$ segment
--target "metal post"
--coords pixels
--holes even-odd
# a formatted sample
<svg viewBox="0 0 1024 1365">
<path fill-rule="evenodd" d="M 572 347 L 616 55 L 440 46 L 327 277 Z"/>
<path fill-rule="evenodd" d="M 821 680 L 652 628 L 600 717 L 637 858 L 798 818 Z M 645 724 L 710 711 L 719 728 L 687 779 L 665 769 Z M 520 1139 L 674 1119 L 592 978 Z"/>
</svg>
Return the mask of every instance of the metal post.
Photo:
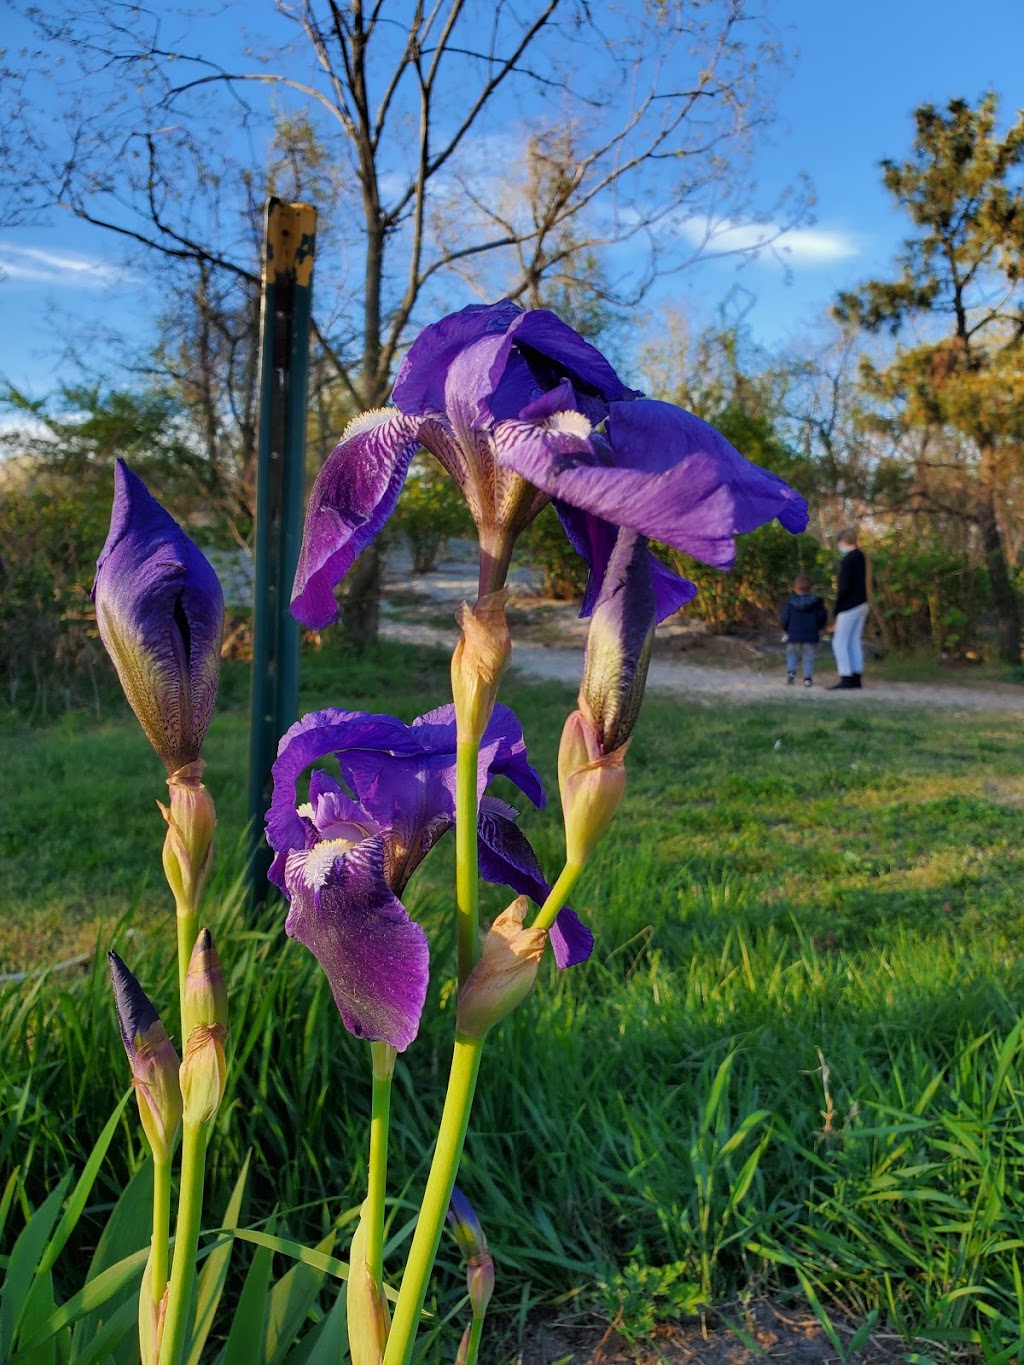
<svg viewBox="0 0 1024 1365">
<path fill-rule="evenodd" d="M 269 199 L 266 208 L 261 320 L 260 413 L 256 490 L 255 567 L 249 792 L 253 900 L 263 899 L 271 856 L 263 836 L 263 820 L 272 795 L 271 770 L 280 736 L 297 717 L 299 629 L 288 608 L 301 540 L 304 490 L 308 360 L 316 212 L 311 205 Z"/>
</svg>

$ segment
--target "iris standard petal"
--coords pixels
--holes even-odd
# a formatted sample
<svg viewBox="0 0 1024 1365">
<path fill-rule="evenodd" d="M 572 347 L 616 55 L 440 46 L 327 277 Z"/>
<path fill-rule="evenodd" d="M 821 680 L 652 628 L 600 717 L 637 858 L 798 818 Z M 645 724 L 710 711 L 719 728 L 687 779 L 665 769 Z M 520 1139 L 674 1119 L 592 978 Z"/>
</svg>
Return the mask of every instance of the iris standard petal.
<svg viewBox="0 0 1024 1365">
<path fill-rule="evenodd" d="M 803 530 L 807 522 L 807 502 L 778 477 L 746 461 L 718 432 L 700 419 L 668 403 L 651 400 L 611 404 L 606 436 L 581 437 L 553 418 L 532 428 L 523 422 L 498 423 L 494 433 L 501 460 L 550 495 L 600 517 L 666 543 L 716 567 L 731 568 L 735 553 L 734 537 L 777 518 L 791 532 Z"/>
<path fill-rule="evenodd" d="M 449 368 L 463 350 L 485 337 L 504 333 L 522 312 L 518 306 L 506 299 L 493 304 L 468 306 L 426 327 L 418 336 L 403 360 L 392 393 L 392 400 L 403 413 L 414 415 L 436 414 L 445 410 L 445 389 Z"/>
<path fill-rule="evenodd" d="M 481 874 L 485 879 L 528 896 L 539 906 L 546 900 L 552 889 L 544 876 L 538 859 L 526 836 L 515 822 L 517 814 L 513 808 L 492 797 L 483 797 L 479 813 L 479 864 Z M 578 964 L 588 959 L 594 947 L 593 935 L 572 910 L 566 905 L 559 913 L 549 935 L 557 966 L 562 969 Z"/>
<path fill-rule="evenodd" d="M 303 847 L 306 841 L 304 824 L 296 808 L 297 782 L 303 771 L 318 760 L 348 748 L 361 747 L 377 752 L 404 752 L 414 754 L 419 750 L 406 725 L 391 716 L 330 708 L 308 714 L 292 725 L 279 742 L 277 758 L 272 768 L 273 782 L 272 804 L 267 813 L 267 838 L 272 849 L 277 853 Z"/>
<path fill-rule="evenodd" d="M 640 392 L 625 385 L 604 355 L 549 309 L 534 309 L 521 312 L 508 329 L 507 343 L 525 357 L 537 379 L 539 391 L 548 390 L 566 374 L 571 380 L 578 400 L 593 397 L 603 402 L 626 401 L 640 396 Z M 489 405 L 495 417 L 506 414 L 497 411 L 501 404 L 500 379 L 495 385 L 493 400 Z M 503 359 L 499 354 L 495 363 L 500 365 Z"/>
<path fill-rule="evenodd" d="M 362 842 L 337 859 L 324 885 L 314 892 L 303 879 L 300 866 L 287 873 L 291 901 L 285 931 L 309 948 L 326 974 L 345 1027 L 357 1038 L 387 1042 L 401 1052 L 415 1039 L 427 989 L 429 961 L 427 937 L 387 886 L 384 876 L 385 851 L 382 835 Z"/>
<path fill-rule="evenodd" d="M 548 309 L 524 310 L 506 298 L 493 304 L 469 306 L 424 329 L 402 363 L 391 399 L 406 414 L 450 413 L 454 386 L 461 402 L 479 418 L 518 417 L 524 407 L 566 378 L 571 379 L 576 405 L 589 410 L 598 399 L 596 417 L 603 417 L 607 402 L 632 398 L 639 393 L 625 386 L 603 354 Z"/>
<path fill-rule="evenodd" d="M 391 409 L 366 413 L 349 424 L 340 443 L 325 462 L 318 475 L 309 500 L 291 602 L 292 615 L 309 628 L 318 629 L 336 620 L 338 611 L 333 592 L 360 551 L 371 543 L 395 508 L 411 460 L 418 447 L 419 421 Z"/>
<path fill-rule="evenodd" d="M 543 808 L 547 801 L 539 773 L 528 761 L 525 740 L 521 724 L 510 707 L 497 703 L 481 742 L 481 763 L 491 777 L 502 776 L 515 784 L 537 808 Z"/>
<path fill-rule="evenodd" d="M 214 569 L 173 518 L 151 496 L 142 481 L 119 458 L 115 467 L 115 492 L 110 530 L 98 560 L 93 590 L 99 634 L 117 670 L 127 698 L 155 750 L 172 773 L 198 759 L 212 713 L 218 685 L 224 608 L 222 589 Z"/>
</svg>

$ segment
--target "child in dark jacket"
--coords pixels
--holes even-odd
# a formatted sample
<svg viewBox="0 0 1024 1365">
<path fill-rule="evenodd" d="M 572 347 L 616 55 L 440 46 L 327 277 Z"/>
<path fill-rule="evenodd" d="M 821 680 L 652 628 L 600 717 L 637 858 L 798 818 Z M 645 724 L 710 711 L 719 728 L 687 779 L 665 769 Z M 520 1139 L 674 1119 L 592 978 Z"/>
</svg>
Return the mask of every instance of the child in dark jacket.
<svg viewBox="0 0 1024 1365">
<path fill-rule="evenodd" d="M 786 652 L 787 684 L 792 685 L 795 680 L 798 656 L 802 664 L 804 687 L 811 687 L 813 683 L 815 649 L 820 639 L 820 633 L 827 620 L 827 611 L 822 598 L 812 593 L 812 581 L 808 575 L 801 573 L 794 580 L 792 593 L 781 613 L 780 622 L 785 632 Z"/>
</svg>

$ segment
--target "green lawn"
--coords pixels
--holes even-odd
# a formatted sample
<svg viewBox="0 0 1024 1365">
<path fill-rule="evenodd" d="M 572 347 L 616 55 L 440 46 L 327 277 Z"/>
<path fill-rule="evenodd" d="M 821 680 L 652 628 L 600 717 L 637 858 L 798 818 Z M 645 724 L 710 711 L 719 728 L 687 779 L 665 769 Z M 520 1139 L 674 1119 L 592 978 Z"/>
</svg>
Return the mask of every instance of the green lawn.
<svg viewBox="0 0 1024 1365">
<path fill-rule="evenodd" d="M 864 1319 L 873 1311 L 905 1338 L 938 1341 L 931 1358 L 968 1342 L 987 1359 L 1018 1348 L 1024 1319 L 1020 1230 L 1024 1216 L 1024 1102 L 1020 1029 L 1024 768 L 1016 718 L 945 710 L 741 706 L 649 697 L 634 740 L 626 802 L 574 901 L 598 935 L 594 960 L 561 976 L 548 964 L 532 1000 L 491 1039 L 462 1179 L 496 1251 L 499 1304 L 514 1316 L 521 1295 L 596 1305 L 638 1335 L 659 1316 L 746 1295 L 793 1290 Z M 2 954 L 9 968 L 81 945 L 125 914 L 149 932 L 119 946 L 155 991 L 169 992 L 172 930 L 158 873 L 160 772 L 131 718 L 72 718 L 48 731 L 7 726 L 0 783 L 4 864 Z M 311 1241 L 360 1198 L 367 1083 L 365 1051 L 345 1035 L 307 954 L 282 936 L 278 909 L 257 923 L 231 918 L 220 939 L 232 978 L 233 1100 L 222 1113 L 211 1173 L 211 1206 L 222 1204 L 245 1149 L 255 1151 L 249 1215 L 256 1220 L 277 1204 L 291 1233 Z M 65 1160 L 80 1160 L 126 1079 L 100 970 L 90 977 L 8 987 L 0 1005 L 7 1116 L 28 1084 L 17 1141 L 33 1201 Z M 392 647 L 361 663 L 330 647 L 309 663 L 304 705 L 384 706 L 408 718 L 444 698 L 447 664 L 435 655 Z M 407 1236 L 410 1201 L 420 1187 L 450 1048 L 451 1008 L 439 1011 L 397 1072 L 394 1234 Z M 210 731 L 207 780 L 219 803 L 221 848 L 238 847 L 244 819 L 245 724 L 241 674 L 226 678 L 227 708 Z M 406 900 L 432 933 L 433 1009 L 451 997 L 451 848 L 443 844 L 416 876 Z M 514 684 L 503 695 L 522 718 L 533 758 L 554 793 L 554 753 L 571 690 Z M 561 854 L 557 799 L 546 813 L 527 812 L 523 822 L 551 876 Z M 116 1170 L 133 1170 L 142 1156 L 129 1124 Z M 226 896 L 239 861 L 227 855 L 218 888 Z M 460 1280 L 438 1280 L 450 1304 Z"/>
</svg>

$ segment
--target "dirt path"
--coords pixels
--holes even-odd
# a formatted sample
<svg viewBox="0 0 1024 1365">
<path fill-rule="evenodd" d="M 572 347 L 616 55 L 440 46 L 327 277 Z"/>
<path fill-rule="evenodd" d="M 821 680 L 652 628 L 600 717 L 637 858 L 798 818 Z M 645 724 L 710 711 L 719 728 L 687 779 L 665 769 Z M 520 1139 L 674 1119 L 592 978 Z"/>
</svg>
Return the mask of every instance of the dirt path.
<svg viewBox="0 0 1024 1365">
<path fill-rule="evenodd" d="M 659 631 L 659 644 L 650 668 L 648 686 L 655 690 L 718 698 L 729 702 L 780 701 L 796 705 L 864 706 L 881 703 L 971 710 L 1024 711 L 1024 689 L 1008 684 L 983 687 L 875 681 L 869 676 L 862 692 L 829 692 L 827 684 L 835 679 L 829 670 L 813 688 L 785 685 L 782 658 L 732 665 L 704 664 L 672 656 L 673 636 L 679 633 L 672 625 Z M 460 558 L 446 561 L 432 574 L 414 576 L 397 555 L 390 558 L 384 585 L 385 606 L 380 632 L 387 639 L 451 649 L 457 636 L 453 616 L 460 602 L 476 596 L 475 568 L 470 561 Z M 528 679 L 558 681 L 574 688 L 579 684 L 586 629 L 571 606 L 537 598 L 529 573 L 512 573 L 509 612 L 513 641 L 512 669 Z"/>
<path fill-rule="evenodd" d="M 786 687 L 781 670 L 765 671 L 737 666 L 733 668 L 655 658 L 650 667 L 648 687 L 653 690 L 711 696 L 734 702 L 781 701 L 797 704 L 860 705 L 876 703 L 942 707 L 955 709 L 1024 711 L 1024 692 L 1011 686 L 987 689 L 936 684 L 874 682 L 869 678 L 863 692 L 829 692 L 827 683 L 833 675 L 825 675 L 824 685 Z M 569 648 L 514 641 L 512 669 L 528 679 L 558 681 L 574 687 L 579 684 L 582 658 L 581 646 Z M 381 633 L 387 638 L 409 643 L 452 648 L 455 630 L 405 621 L 382 622 Z"/>
</svg>

